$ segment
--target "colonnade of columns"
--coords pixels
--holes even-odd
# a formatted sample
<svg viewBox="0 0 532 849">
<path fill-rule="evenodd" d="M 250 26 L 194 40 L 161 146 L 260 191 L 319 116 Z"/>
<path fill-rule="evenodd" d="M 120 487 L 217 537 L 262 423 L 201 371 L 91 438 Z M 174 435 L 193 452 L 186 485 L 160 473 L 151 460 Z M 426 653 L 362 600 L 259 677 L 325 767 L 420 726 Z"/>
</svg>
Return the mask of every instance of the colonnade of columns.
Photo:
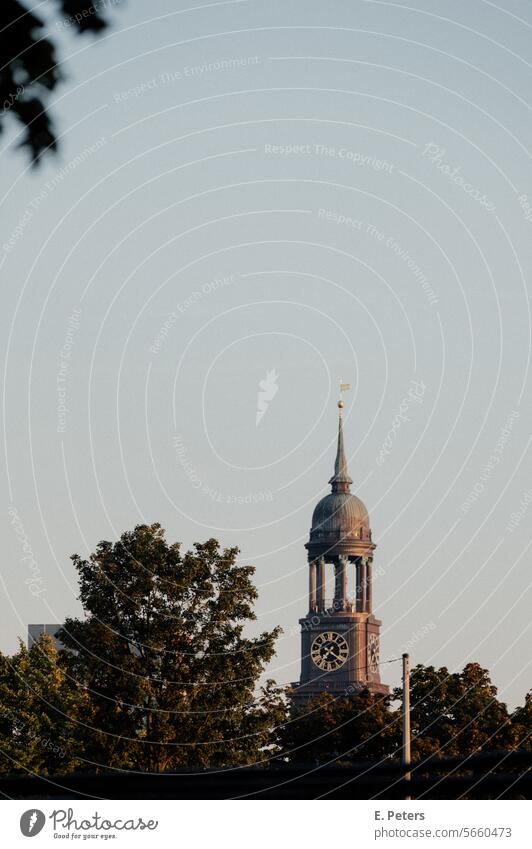
<svg viewBox="0 0 532 849">
<path fill-rule="evenodd" d="M 326 608 L 325 588 L 326 582 L 326 571 L 327 562 L 332 563 L 335 571 L 335 587 L 333 609 L 340 611 L 353 608 L 347 597 L 348 562 L 353 562 L 355 566 L 356 580 L 355 608 L 356 612 L 365 612 L 370 613 L 372 609 L 372 557 L 358 557 L 350 558 L 346 555 L 341 555 L 328 562 L 324 556 L 309 561 L 309 612 L 324 612 Z"/>
</svg>

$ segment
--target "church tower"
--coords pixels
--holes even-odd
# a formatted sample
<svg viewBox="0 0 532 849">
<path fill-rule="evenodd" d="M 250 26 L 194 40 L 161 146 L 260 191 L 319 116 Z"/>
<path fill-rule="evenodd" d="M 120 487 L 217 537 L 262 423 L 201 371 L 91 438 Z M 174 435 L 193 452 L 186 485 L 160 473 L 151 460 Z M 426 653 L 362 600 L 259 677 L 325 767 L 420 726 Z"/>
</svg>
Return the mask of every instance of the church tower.
<svg viewBox="0 0 532 849">
<path fill-rule="evenodd" d="M 339 698 L 367 689 L 374 694 L 388 694 L 388 687 L 380 682 L 380 621 L 374 617 L 372 610 L 372 578 L 374 545 L 367 511 L 362 501 L 350 491 L 352 481 L 349 475 L 345 455 L 343 429 L 343 400 L 338 401 L 339 414 L 337 451 L 333 476 L 330 480 L 331 492 L 321 499 L 314 510 L 307 549 L 309 570 L 309 608 L 307 616 L 300 620 L 302 657 L 300 682 L 294 686 L 293 696 L 297 701 L 309 699 L 325 691 Z"/>
</svg>

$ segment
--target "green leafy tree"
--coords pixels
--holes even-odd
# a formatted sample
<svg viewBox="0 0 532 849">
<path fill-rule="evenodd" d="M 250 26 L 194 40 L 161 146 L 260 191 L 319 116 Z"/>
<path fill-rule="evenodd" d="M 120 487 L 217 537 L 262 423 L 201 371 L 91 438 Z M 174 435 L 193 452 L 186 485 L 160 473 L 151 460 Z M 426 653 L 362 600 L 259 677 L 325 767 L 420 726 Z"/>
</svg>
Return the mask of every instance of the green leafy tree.
<svg viewBox="0 0 532 849">
<path fill-rule="evenodd" d="M 50 636 L 42 635 L 28 650 L 21 641 L 19 651 L 11 657 L 0 655 L 0 772 L 11 773 L 31 771 L 45 773 L 67 772 L 80 766 L 82 754 L 76 717 L 81 710 L 85 697 L 68 679 L 58 662 L 58 656 Z"/>
<path fill-rule="evenodd" d="M 524 705 L 516 708 L 511 715 L 511 720 L 515 736 L 515 747 L 523 749 L 532 750 L 532 691 L 526 694 Z"/>
<path fill-rule="evenodd" d="M 20 145 L 29 148 L 34 164 L 43 152 L 56 149 L 57 145 L 53 124 L 45 105 L 49 93 L 54 90 L 62 78 L 58 65 L 56 46 L 53 39 L 42 34 L 44 23 L 35 13 L 16 0 L 3 0 L 0 11 L 0 54 L 2 58 L 0 69 L 0 133 L 6 119 L 14 118 L 25 130 Z M 52 20 L 52 25 L 78 33 L 90 32 L 97 33 L 106 26 L 106 19 L 101 13 L 101 4 L 93 4 L 83 0 L 58 0 L 52 4 L 55 14 Z"/>
<path fill-rule="evenodd" d="M 288 720 L 283 726 L 281 737 L 284 759 L 294 763 L 324 763 L 335 761 L 337 765 L 366 758 L 377 759 L 390 756 L 395 749 L 397 735 L 398 715 L 390 709 L 390 697 L 373 696 L 367 690 L 346 698 L 336 699 L 332 694 L 324 693 L 305 704 L 293 706 Z"/>
<path fill-rule="evenodd" d="M 411 696 L 412 755 L 415 760 L 435 753 L 441 757 L 475 753 L 482 750 L 513 748 L 515 744 L 515 730 L 505 704 L 497 700 L 497 689 L 491 682 L 488 671 L 476 663 L 469 663 L 460 673 L 449 673 L 448 668 L 418 665 L 411 672 Z M 393 695 L 396 699 L 400 698 L 401 692 L 398 688 Z"/>
<path fill-rule="evenodd" d="M 412 759 L 419 760 L 431 755 L 442 757 L 472 754 L 479 751 L 531 746 L 532 714 L 532 694 L 528 695 L 524 706 L 510 715 L 505 704 L 497 699 L 497 690 L 490 680 L 489 673 L 478 664 L 470 663 L 459 673 L 450 673 L 447 668 L 418 665 L 411 672 L 411 709 Z M 378 759 L 400 756 L 402 740 L 401 709 L 393 710 L 390 701 L 401 701 L 401 689 L 396 689 L 390 698 L 373 697 L 366 691 L 346 699 L 335 700 L 331 694 L 323 694 L 305 705 L 292 706 L 288 723 L 284 724 L 281 736 L 284 759 L 293 762 L 323 763 L 328 762 L 344 763 L 365 758 Z"/>
<path fill-rule="evenodd" d="M 248 764 L 267 758 L 271 749 L 271 731 L 285 713 L 282 695 L 270 681 L 256 696 L 257 681 L 274 652 L 278 628 L 254 638 L 245 636 L 244 627 L 255 618 L 252 607 L 257 595 L 251 579 L 254 568 L 237 564 L 238 548 L 222 549 L 213 538 L 182 555 L 179 543 L 168 544 L 159 524 L 137 526 L 114 543 L 102 540 L 88 560 L 73 556 L 80 582 L 80 597 L 87 619 L 67 619 L 59 637 L 69 650 L 62 655 L 69 673 L 90 696 L 83 719 L 87 724 L 85 746 L 92 760 L 102 765 L 158 771 L 179 767 Z"/>
</svg>

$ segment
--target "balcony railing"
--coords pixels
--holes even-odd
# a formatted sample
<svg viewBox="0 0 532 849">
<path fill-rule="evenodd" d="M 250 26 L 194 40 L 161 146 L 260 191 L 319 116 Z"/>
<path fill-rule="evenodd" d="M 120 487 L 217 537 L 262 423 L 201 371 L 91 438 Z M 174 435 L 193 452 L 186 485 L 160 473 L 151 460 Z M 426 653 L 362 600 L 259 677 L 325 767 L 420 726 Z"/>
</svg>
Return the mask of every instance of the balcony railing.
<svg viewBox="0 0 532 849">
<path fill-rule="evenodd" d="M 339 598 L 325 599 L 322 609 L 318 609 L 318 604 L 314 605 L 311 612 L 318 612 L 325 613 L 329 615 L 336 613 L 347 612 L 364 612 L 357 607 L 357 600 L 353 597 L 348 597 L 344 603 Z M 360 600 L 358 604 L 362 605 L 362 600 Z"/>
</svg>

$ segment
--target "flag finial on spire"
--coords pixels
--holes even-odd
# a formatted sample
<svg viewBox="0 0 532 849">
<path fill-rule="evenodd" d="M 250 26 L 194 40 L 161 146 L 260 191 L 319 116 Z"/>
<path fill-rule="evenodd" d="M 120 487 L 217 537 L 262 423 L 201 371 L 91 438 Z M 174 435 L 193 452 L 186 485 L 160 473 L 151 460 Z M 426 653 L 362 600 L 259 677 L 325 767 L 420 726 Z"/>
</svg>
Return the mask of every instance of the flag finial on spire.
<svg viewBox="0 0 532 849">
<path fill-rule="evenodd" d="M 348 492 L 353 480 L 349 476 L 345 454 L 343 432 L 343 412 L 344 402 L 342 397 L 342 393 L 350 389 L 350 384 L 344 383 L 340 382 L 340 388 L 339 399 L 337 403 L 339 411 L 338 440 L 334 474 L 329 483 L 331 484 L 333 492 Z"/>
</svg>

